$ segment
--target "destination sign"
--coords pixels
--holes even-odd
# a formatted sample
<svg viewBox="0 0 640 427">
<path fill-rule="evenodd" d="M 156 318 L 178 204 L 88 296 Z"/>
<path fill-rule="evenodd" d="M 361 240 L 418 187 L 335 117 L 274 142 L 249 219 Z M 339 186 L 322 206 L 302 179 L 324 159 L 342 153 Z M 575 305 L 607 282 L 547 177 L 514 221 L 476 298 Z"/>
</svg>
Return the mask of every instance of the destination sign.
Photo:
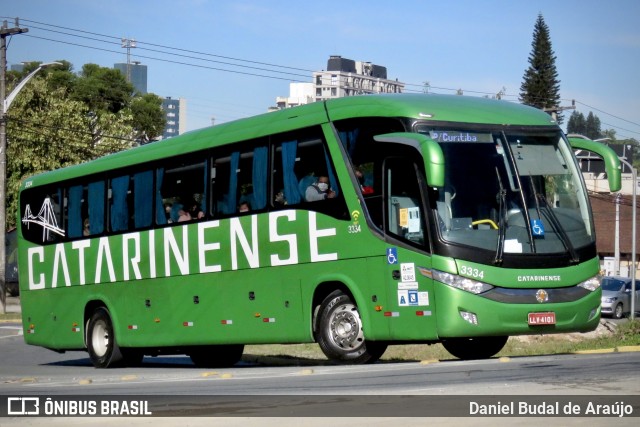
<svg viewBox="0 0 640 427">
<path fill-rule="evenodd" d="M 442 143 L 494 143 L 491 133 L 480 133 L 461 131 L 430 131 L 430 137 L 437 142 Z"/>
</svg>

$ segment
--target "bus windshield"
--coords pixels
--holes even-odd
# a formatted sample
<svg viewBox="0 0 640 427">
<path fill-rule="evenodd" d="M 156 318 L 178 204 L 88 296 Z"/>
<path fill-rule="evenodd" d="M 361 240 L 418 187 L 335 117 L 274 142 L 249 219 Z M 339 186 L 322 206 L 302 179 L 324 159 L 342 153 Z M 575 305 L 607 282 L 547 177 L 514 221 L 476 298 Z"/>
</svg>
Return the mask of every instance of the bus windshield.
<svg viewBox="0 0 640 427">
<path fill-rule="evenodd" d="M 430 128 L 419 129 L 441 145 L 445 159 L 445 186 L 439 189 L 435 212 L 442 241 L 494 251 L 498 263 L 504 253 L 532 253 L 539 254 L 568 253 L 577 261 L 576 249 L 595 242 L 594 229 L 584 188 L 569 145 L 561 132 L 557 129 L 477 130 Z"/>
</svg>

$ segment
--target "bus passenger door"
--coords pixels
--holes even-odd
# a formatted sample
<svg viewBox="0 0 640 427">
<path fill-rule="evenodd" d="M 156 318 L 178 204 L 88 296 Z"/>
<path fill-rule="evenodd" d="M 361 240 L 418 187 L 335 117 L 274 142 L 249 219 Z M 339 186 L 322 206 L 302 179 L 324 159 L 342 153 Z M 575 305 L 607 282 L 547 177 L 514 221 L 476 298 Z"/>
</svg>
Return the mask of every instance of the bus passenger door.
<svg viewBox="0 0 640 427">
<path fill-rule="evenodd" d="M 384 315 L 388 318 L 392 340 L 424 340 L 436 338 L 436 309 L 434 305 L 433 282 L 431 275 L 431 260 L 426 223 L 426 199 L 422 189 L 426 187 L 424 176 L 417 162 L 408 156 L 386 157 L 383 163 L 384 181 L 384 201 L 383 205 L 386 241 L 386 276 L 389 307 L 384 307 Z"/>
</svg>

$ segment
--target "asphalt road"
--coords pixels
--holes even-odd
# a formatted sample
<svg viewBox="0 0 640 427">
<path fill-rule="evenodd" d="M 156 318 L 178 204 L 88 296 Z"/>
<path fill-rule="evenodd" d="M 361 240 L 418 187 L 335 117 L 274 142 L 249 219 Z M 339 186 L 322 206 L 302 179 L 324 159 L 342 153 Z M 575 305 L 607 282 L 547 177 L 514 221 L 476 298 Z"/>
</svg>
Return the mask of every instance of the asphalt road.
<svg viewBox="0 0 640 427">
<path fill-rule="evenodd" d="M 247 422 L 281 427 L 291 425 L 327 425 L 337 426 L 372 425 L 458 425 L 469 422 L 470 418 L 432 417 L 428 418 L 398 417 L 397 411 L 389 410 L 389 416 L 366 417 L 367 411 L 394 403 L 396 409 L 407 403 L 409 398 L 428 399 L 416 402 L 426 407 L 442 405 L 440 398 L 446 397 L 445 404 L 461 399 L 492 396 L 503 400 L 519 396 L 543 396 L 553 400 L 576 395 L 633 399 L 636 415 L 640 412 L 640 352 L 627 352 L 490 359 L 479 361 L 433 361 L 377 364 L 365 366 L 299 366 L 295 359 L 284 360 L 269 367 L 245 362 L 228 369 L 209 370 L 195 368 L 186 357 L 146 358 L 142 367 L 99 370 L 93 368 L 85 352 L 58 353 L 24 344 L 20 323 L 0 323 L 0 396 L 25 395 L 57 396 L 62 395 L 93 396 L 128 395 L 169 398 L 168 415 L 199 415 L 198 408 L 184 404 L 184 396 L 234 397 L 219 416 L 231 413 L 234 417 L 162 418 L 126 418 L 127 424 L 144 425 L 215 425 L 246 426 Z M 586 421 L 591 425 L 637 425 L 637 418 L 573 418 L 557 418 L 557 425 L 580 425 Z M 548 419 L 473 417 L 473 425 L 539 425 Z M 30 425 L 86 425 L 87 418 L 34 418 L 28 420 Z M 25 418 L 0 418 L 2 426 L 24 424 Z M 91 418 L 91 425 L 113 425 L 114 418 Z M 320 411 L 322 418 L 303 417 L 305 409 Z M 351 413 L 344 414 L 344 400 L 356 405 Z M 282 417 L 303 409 L 302 415 Z M 380 396 L 386 399 L 383 403 L 376 401 Z"/>
</svg>

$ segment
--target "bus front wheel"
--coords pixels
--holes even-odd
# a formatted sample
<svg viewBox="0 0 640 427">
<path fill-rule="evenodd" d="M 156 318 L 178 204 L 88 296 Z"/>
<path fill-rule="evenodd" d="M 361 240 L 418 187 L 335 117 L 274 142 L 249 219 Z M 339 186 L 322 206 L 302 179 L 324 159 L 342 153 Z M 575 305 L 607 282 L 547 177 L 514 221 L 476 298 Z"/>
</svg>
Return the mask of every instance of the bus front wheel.
<svg viewBox="0 0 640 427">
<path fill-rule="evenodd" d="M 112 321 L 107 308 L 100 307 L 94 311 L 88 322 L 87 333 L 87 348 L 91 361 L 96 368 L 107 368 L 115 365 L 123 359 L 122 354 L 116 342 Z"/>
<path fill-rule="evenodd" d="M 357 308 L 349 296 L 338 290 L 330 294 L 321 304 L 318 313 L 318 327 L 316 333 L 316 339 L 323 353 L 331 360 L 355 364 L 372 363 L 379 359 L 385 351 L 387 347 L 386 343 L 366 342 L 360 316 Z"/>
<path fill-rule="evenodd" d="M 467 360 L 483 359 L 492 357 L 502 349 L 508 340 L 508 336 L 499 336 L 495 337 L 454 338 L 442 340 L 442 344 L 447 351 L 454 356 L 460 359 Z"/>
</svg>

